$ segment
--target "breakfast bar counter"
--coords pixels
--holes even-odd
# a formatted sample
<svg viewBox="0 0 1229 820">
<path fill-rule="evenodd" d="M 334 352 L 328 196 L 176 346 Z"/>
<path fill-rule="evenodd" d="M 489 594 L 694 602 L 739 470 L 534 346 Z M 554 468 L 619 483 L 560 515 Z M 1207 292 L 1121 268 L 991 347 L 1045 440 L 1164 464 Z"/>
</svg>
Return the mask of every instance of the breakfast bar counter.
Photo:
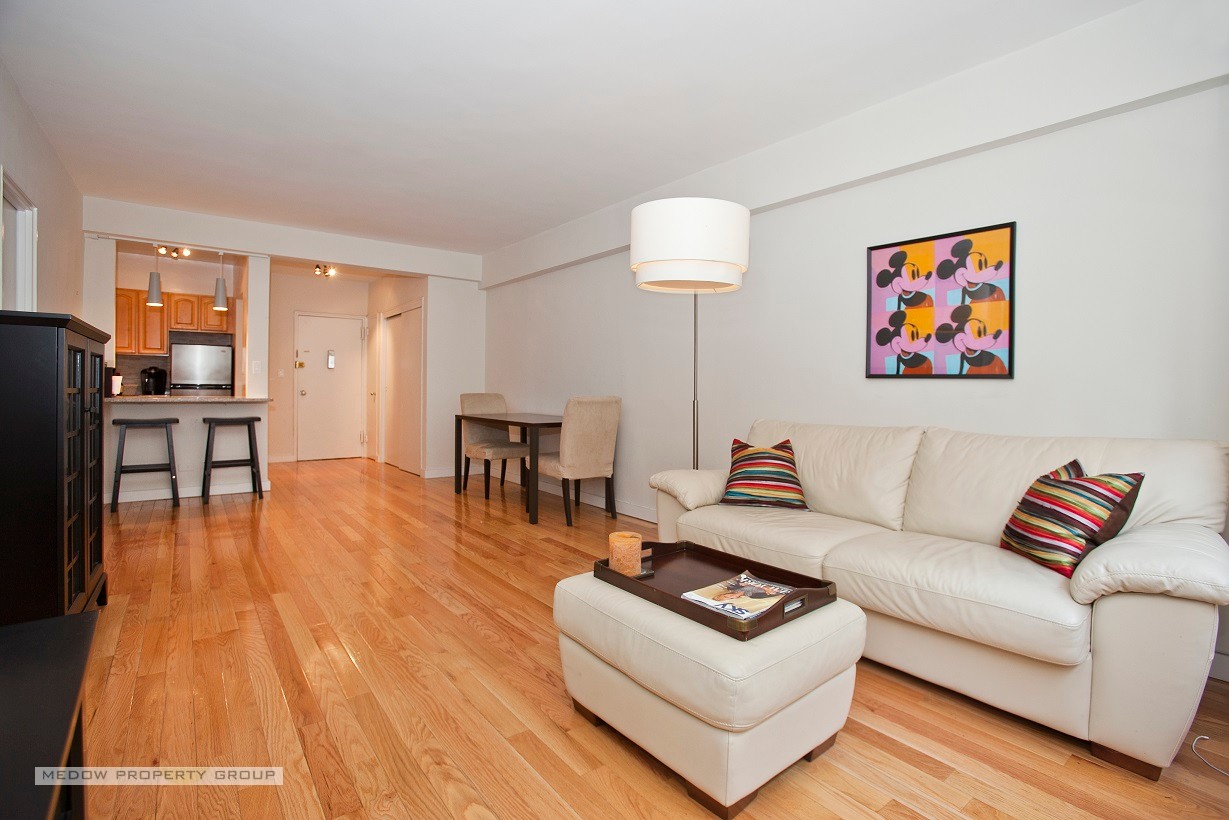
<svg viewBox="0 0 1229 820">
<path fill-rule="evenodd" d="M 188 504 L 201 495 L 207 430 L 204 418 L 260 417 L 255 427 L 263 489 L 270 491 L 267 469 L 268 435 L 267 431 L 269 399 L 256 397 L 134 395 L 105 398 L 103 404 L 104 449 L 103 486 L 104 503 L 111 501 L 119 428 L 111 423 L 116 418 L 135 419 L 178 418 L 178 423 L 171 426 L 181 501 Z M 165 434 L 161 428 L 130 428 L 126 436 L 124 464 L 148 464 L 165 463 L 167 459 Z M 170 477 L 166 472 L 125 474 L 121 480 L 120 502 L 171 499 Z M 211 478 L 210 496 L 252 492 L 252 479 L 247 468 L 215 468 Z M 244 428 L 220 427 L 215 438 L 214 461 L 246 458 L 249 449 Z"/>
<path fill-rule="evenodd" d="M 139 395 L 125 395 L 114 397 L 109 397 L 104 400 L 106 404 L 267 404 L 272 400 L 267 398 L 236 397 L 228 396 Z"/>
</svg>

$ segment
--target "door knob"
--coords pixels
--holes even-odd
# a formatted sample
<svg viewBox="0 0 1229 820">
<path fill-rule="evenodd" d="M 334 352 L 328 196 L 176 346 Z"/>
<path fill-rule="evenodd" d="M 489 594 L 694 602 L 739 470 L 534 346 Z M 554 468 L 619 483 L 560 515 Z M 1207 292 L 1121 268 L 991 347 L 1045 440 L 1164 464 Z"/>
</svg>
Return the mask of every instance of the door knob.
<svg viewBox="0 0 1229 820">
<path fill-rule="evenodd" d="M 299 391 L 301 396 L 305 396 L 307 395 L 307 391 L 305 390 L 301 390 Z"/>
</svg>

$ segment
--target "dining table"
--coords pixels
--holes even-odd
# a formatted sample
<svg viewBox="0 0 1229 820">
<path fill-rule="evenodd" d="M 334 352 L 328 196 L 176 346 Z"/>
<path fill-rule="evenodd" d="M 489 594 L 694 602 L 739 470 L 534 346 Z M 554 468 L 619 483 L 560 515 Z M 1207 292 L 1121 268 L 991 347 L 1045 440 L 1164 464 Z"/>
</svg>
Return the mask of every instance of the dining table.
<svg viewBox="0 0 1229 820">
<path fill-rule="evenodd" d="M 536 524 L 538 519 L 538 507 L 539 477 L 538 466 L 541 430 L 561 429 L 563 421 L 563 416 L 532 413 L 491 413 L 463 414 L 455 415 L 455 471 L 454 492 L 459 495 L 463 492 L 462 479 L 464 450 L 463 423 L 471 423 L 492 427 L 509 429 L 519 428 L 521 442 L 527 442 L 529 447 L 528 470 L 521 473 L 521 484 L 526 494 L 526 508 L 530 524 Z"/>
</svg>

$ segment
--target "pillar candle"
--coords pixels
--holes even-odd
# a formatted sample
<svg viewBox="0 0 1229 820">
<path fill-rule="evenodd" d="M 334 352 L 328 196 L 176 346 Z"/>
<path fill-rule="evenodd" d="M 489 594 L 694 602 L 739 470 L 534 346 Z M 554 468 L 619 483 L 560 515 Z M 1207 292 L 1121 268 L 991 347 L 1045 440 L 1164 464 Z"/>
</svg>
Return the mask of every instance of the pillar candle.
<svg viewBox="0 0 1229 820">
<path fill-rule="evenodd" d="M 629 577 L 639 575 L 641 570 L 642 535 L 632 532 L 614 532 L 609 535 L 610 567 L 616 571 Z"/>
</svg>

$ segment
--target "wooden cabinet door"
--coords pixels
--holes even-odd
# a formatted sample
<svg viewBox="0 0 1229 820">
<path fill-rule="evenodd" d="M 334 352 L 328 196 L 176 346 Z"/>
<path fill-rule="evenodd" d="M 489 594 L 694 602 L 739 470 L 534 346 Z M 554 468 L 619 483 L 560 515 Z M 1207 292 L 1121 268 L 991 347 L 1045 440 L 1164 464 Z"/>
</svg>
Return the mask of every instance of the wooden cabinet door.
<svg viewBox="0 0 1229 820">
<path fill-rule="evenodd" d="M 200 330 L 223 333 L 229 332 L 229 316 L 231 311 L 213 311 L 214 297 L 202 295 L 198 297 L 199 302 Z"/>
<path fill-rule="evenodd" d="M 169 353 L 167 317 L 165 306 L 152 307 L 142 303 L 139 310 L 139 332 L 137 340 L 137 350 L 138 354 L 157 355 L 165 355 Z"/>
<path fill-rule="evenodd" d="M 137 350 L 137 337 L 139 332 L 137 307 L 139 299 L 143 299 L 143 294 L 139 291 L 131 289 L 116 289 L 116 315 L 114 341 L 116 354 L 135 354 Z"/>
<path fill-rule="evenodd" d="M 169 294 L 163 294 L 168 308 L 168 326 L 170 330 L 200 330 L 199 296 L 192 294 Z"/>
</svg>

